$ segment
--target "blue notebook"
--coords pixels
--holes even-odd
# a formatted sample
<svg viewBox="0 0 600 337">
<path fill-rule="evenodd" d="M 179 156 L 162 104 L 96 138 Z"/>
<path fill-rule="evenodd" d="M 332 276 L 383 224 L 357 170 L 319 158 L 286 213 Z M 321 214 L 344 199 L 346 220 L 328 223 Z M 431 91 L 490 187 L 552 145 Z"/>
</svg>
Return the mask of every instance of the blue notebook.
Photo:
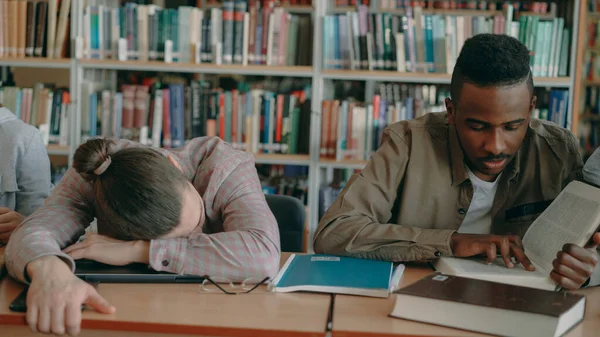
<svg viewBox="0 0 600 337">
<path fill-rule="evenodd" d="M 388 297 L 398 284 L 405 267 L 401 265 L 395 268 L 392 262 L 317 254 L 300 255 L 292 254 L 271 284 L 271 291 L 278 292 L 308 291 L 357 295 L 377 297 Z"/>
</svg>

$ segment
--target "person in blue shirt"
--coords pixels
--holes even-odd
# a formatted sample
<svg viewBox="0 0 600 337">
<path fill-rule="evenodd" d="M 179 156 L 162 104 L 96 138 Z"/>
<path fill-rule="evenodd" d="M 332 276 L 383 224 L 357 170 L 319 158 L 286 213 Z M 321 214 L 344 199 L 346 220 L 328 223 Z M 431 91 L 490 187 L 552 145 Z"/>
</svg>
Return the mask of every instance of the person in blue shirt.
<svg viewBox="0 0 600 337">
<path fill-rule="evenodd" d="M 52 190 L 50 161 L 39 130 L 35 127 L 25 123 L 8 109 L 0 104 L 0 246 L 7 243 L 13 231 L 22 221 L 26 217 L 31 214 L 41 206 Z"/>
</svg>

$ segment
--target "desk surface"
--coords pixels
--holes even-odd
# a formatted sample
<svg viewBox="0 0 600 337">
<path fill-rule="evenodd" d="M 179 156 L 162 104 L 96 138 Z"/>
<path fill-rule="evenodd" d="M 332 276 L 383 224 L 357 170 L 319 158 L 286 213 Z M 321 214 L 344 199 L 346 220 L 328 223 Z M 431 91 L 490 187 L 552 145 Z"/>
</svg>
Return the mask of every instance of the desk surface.
<svg viewBox="0 0 600 337">
<path fill-rule="evenodd" d="M 113 315 L 101 314 L 85 309 L 82 322 L 82 331 L 88 329 L 111 330 L 213 336 L 324 336 L 330 305 L 330 294 L 270 293 L 263 288 L 249 294 L 234 295 L 197 293 L 200 287 L 196 284 L 163 284 L 159 286 L 150 284 L 100 284 L 97 289 L 101 295 L 118 309 Z M 8 307 L 10 303 L 24 287 L 8 277 L 0 282 L 0 324 L 21 325 L 24 329 L 25 319 L 24 314 L 11 312 Z M 283 263 L 290 254 L 282 254 Z"/>
<path fill-rule="evenodd" d="M 118 309 L 114 315 L 103 315 L 90 310 L 84 312 L 81 336 L 96 337 L 106 335 L 102 330 L 121 331 L 110 335 L 126 337 L 163 337 L 175 335 L 181 336 L 324 336 L 330 304 L 330 296 L 325 294 L 295 293 L 266 293 L 265 291 L 243 295 L 197 294 L 198 285 L 186 284 L 160 285 L 160 293 L 156 285 L 142 284 L 101 284 L 97 290 Z M 388 317 L 394 303 L 393 295 L 386 299 L 341 295 L 336 295 L 333 321 L 333 337 L 364 337 L 419 336 L 470 337 L 483 335 L 465 331 Z M 21 290 L 23 286 L 7 278 L 0 282 L 0 324 L 9 324 L 0 328 L 14 337 L 34 336 L 25 325 L 24 315 L 9 311 L 8 306 Z M 587 296 L 587 303 L 585 320 L 568 333 L 565 337 L 581 337 L 596 336 L 600 328 L 600 287 L 578 291 Z M 428 267 L 409 265 L 402 280 L 402 286 L 408 285 L 433 272 Z M 282 254 L 283 263 L 290 254 Z M 0 257 L 4 251 L 0 247 Z"/>
<path fill-rule="evenodd" d="M 371 336 L 375 337 L 408 336 L 472 337 L 489 336 L 472 332 L 395 318 L 388 316 L 393 308 L 395 299 L 393 295 L 386 299 L 341 295 L 336 295 L 334 304 L 333 327 L 333 337 L 362 337 Z M 571 330 L 565 337 L 586 337 L 597 336 L 600 329 L 600 287 L 581 290 L 575 292 L 586 295 L 586 311 L 584 321 Z M 408 265 L 401 283 L 401 287 L 411 284 L 433 272 L 428 266 L 416 266 Z"/>
</svg>

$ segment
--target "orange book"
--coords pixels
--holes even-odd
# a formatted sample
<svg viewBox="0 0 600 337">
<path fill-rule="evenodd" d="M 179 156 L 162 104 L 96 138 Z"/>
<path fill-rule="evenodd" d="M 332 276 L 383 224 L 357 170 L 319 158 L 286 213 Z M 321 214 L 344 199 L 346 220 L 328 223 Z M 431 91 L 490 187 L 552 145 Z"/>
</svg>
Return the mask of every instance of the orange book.
<svg viewBox="0 0 600 337">
<path fill-rule="evenodd" d="M 224 93 L 220 93 L 219 96 L 219 111 L 218 115 L 219 123 L 219 137 L 224 140 L 225 140 L 225 97 Z"/>
<path fill-rule="evenodd" d="M 285 96 L 282 94 L 277 95 L 276 125 L 275 140 L 277 143 L 281 143 L 282 139 L 283 116 L 283 108 Z"/>
<path fill-rule="evenodd" d="M 231 101 L 232 106 L 231 127 L 231 141 L 234 149 L 240 149 L 242 145 L 238 141 L 238 108 L 239 94 L 238 90 L 234 89 L 233 88 L 231 97 L 232 103 Z"/>
<path fill-rule="evenodd" d="M 336 155 L 337 147 L 337 138 L 338 120 L 340 101 L 336 100 L 331 105 L 329 130 L 328 149 L 327 156 L 330 158 L 335 159 Z"/>
<path fill-rule="evenodd" d="M 163 89 L 163 140 L 162 144 L 164 148 L 171 148 L 171 128 L 170 105 L 170 89 Z"/>
</svg>

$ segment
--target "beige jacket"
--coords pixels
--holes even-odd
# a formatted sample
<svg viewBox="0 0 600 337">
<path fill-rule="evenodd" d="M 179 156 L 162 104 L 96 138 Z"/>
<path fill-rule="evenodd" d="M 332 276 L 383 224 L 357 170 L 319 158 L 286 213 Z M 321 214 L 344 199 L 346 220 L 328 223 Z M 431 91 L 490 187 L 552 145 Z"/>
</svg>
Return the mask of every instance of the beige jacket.
<svg viewBox="0 0 600 337">
<path fill-rule="evenodd" d="M 469 207 L 473 194 L 473 189 L 464 165 L 463 152 L 458 141 L 454 127 L 447 123 L 446 113 L 435 113 L 413 120 L 396 123 L 385 129 L 381 145 L 360 174 L 353 175 L 337 199 L 322 217 L 315 235 L 314 246 L 315 252 L 394 261 L 428 260 L 440 256 L 451 256 L 450 238 L 459 228 Z M 549 122 L 532 120 L 520 150 L 501 176 L 492 209 L 492 230 L 494 234 L 515 234 L 523 236 L 533 221 L 571 180 L 582 178 L 582 161 L 577 149 L 577 140 L 569 131 Z"/>
</svg>

